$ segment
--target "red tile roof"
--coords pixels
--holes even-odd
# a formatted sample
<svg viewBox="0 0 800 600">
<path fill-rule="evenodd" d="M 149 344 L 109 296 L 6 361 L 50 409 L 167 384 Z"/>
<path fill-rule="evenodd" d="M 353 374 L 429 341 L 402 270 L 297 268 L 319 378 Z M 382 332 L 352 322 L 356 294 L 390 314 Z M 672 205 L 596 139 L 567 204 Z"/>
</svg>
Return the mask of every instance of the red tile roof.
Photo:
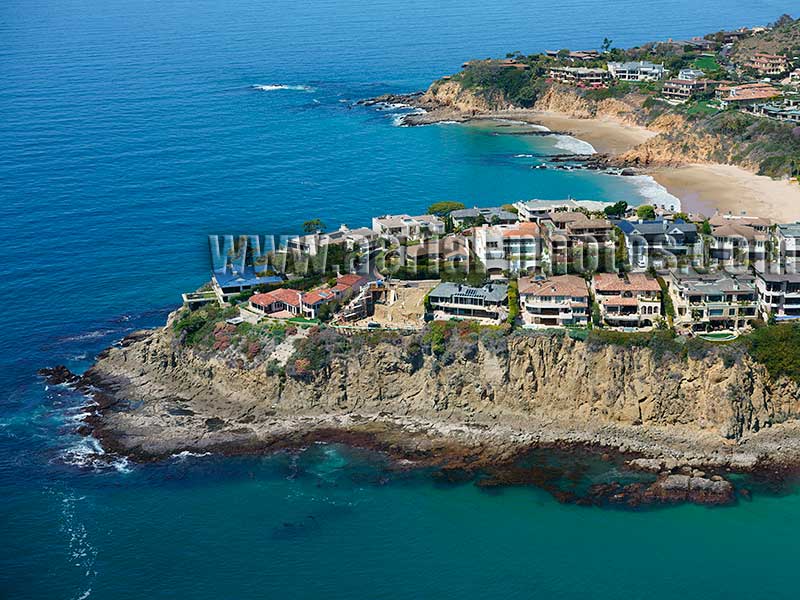
<svg viewBox="0 0 800 600">
<path fill-rule="evenodd" d="M 356 274 L 348 274 L 337 277 L 337 287 L 343 284 L 346 288 L 359 287 L 366 282 L 366 277 Z"/>
<path fill-rule="evenodd" d="M 310 306 L 326 302 L 334 298 L 334 294 L 328 289 L 323 289 L 321 290 L 314 290 L 303 295 L 303 303 Z"/>
<path fill-rule="evenodd" d="M 637 306 L 638 302 L 637 298 L 633 297 L 612 296 L 610 297 L 604 297 L 601 301 L 603 305 L 614 306 Z"/>
<path fill-rule="evenodd" d="M 612 273 L 599 273 L 594 276 L 594 285 L 595 289 L 601 292 L 620 292 L 624 291 L 639 292 L 658 292 L 661 288 L 657 281 L 643 273 L 628 273 L 627 282 L 624 278 Z"/>
<path fill-rule="evenodd" d="M 563 275 L 552 277 L 548 279 L 533 281 L 527 278 L 521 278 L 519 281 L 519 293 L 522 295 L 545 296 L 559 296 L 588 297 L 589 295 L 585 280 L 575 275 Z"/>
<path fill-rule="evenodd" d="M 296 290 L 287 288 L 280 288 L 272 291 L 255 295 L 250 298 L 250 302 L 262 306 L 268 306 L 276 302 L 282 302 L 287 305 L 298 307 L 301 305 L 300 292 Z"/>
<path fill-rule="evenodd" d="M 521 222 L 513 229 L 508 229 L 503 232 L 503 237 L 540 237 L 540 228 L 538 224 L 533 222 Z"/>
</svg>

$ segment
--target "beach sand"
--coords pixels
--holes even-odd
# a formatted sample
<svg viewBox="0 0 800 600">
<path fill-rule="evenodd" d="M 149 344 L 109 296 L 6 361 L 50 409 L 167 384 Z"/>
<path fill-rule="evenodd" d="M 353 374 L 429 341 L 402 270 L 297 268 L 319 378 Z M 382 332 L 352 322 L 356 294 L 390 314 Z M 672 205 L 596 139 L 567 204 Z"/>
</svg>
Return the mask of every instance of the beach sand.
<svg viewBox="0 0 800 600">
<path fill-rule="evenodd" d="M 716 212 L 752 215 L 771 219 L 777 222 L 792 222 L 800 220 L 800 185 L 756 175 L 740 167 L 728 165 L 711 164 L 707 165 L 689 165 L 684 167 L 651 169 L 648 173 L 672 195 L 680 199 L 682 210 L 711 216 Z M 554 131 L 568 132 L 575 137 L 588 142 L 600 153 L 620 154 L 658 134 L 645 128 L 624 123 L 610 118 L 590 119 L 580 119 L 557 113 L 529 111 L 510 111 L 510 115 L 516 112 L 519 119 L 543 125 Z"/>
<path fill-rule="evenodd" d="M 554 131 L 566 133 L 591 144 L 599 154 L 620 154 L 648 140 L 658 134 L 643 127 L 625 124 L 609 118 L 589 119 L 576 118 L 560 113 L 524 110 L 515 110 L 492 113 L 486 116 L 497 118 L 508 118 L 542 125 Z"/>
<path fill-rule="evenodd" d="M 692 165 L 684 167 L 655 169 L 649 173 L 673 195 L 681 199 L 683 211 L 698 212 L 708 216 L 713 215 L 717 210 L 723 213 L 745 214 L 767 218 L 780 222 L 792 222 L 800 220 L 800 185 L 756 175 L 739 167 L 727 165 Z"/>
<path fill-rule="evenodd" d="M 730 165 L 711 164 L 656 168 L 644 171 L 672 195 L 680 199 L 682 210 L 711 216 L 716 212 L 753 215 L 781 222 L 800 221 L 800 185 L 756 175 L 742 168 Z M 477 116 L 433 112 L 419 117 L 421 123 L 432 123 L 446 118 L 463 121 L 498 118 L 509 119 L 542 125 L 554 131 L 567 134 L 589 143 L 601 154 L 619 155 L 659 134 L 644 127 L 633 125 L 608 117 L 589 119 L 578 118 L 560 113 L 515 109 L 481 114 Z"/>
</svg>

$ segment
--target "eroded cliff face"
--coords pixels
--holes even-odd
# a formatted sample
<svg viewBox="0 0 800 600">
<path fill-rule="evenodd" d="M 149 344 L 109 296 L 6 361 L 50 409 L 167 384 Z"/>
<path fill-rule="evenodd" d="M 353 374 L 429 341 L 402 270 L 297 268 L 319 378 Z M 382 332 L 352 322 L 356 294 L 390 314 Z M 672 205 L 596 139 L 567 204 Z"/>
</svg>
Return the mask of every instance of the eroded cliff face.
<svg viewBox="0 0 800 600">
<path fill-rule="evenodd" d="M 422 102 L 449 108 L 464 113 L 473 115 L 491 111 L 502 110 L 513 108 L 500 91 L 495 91 L 488 93 L 483 93 L 478 90 L 464 88 L 456 81 L 437 81 L 432 84 L 422 97 Z"/>
<path fill-rule="evenodd" d="M 576 439 L 604 441 L 598 437 L 605 427 L 633 433 L 641 442 L 666 438 L 700 441 L 715 452 L 773 425 L 792 421 L 800 415 L 800 392 L 796 384 L 787 380 L 773 382 L 762 367 L 745 356 L 728 367 L 714 354 L 699 360 L 667 354 L 658 355 L 648 348 L 591 347 L 586 343 L 559 336 L 510 336 L 507 350 L 497 354 L 481 345 L 474 356 L 443 359 L 421 353 L 410 355 L 402 346 L 385 342 L 332 358 L 327 366 L 303 380 L 267 372 L 266 368 L 237 368 L 184 347 L 166 329 L 107 352 L 88 375 L 109 388 L 114 401 L 101 420 L 101 426 L 124 434 L 132 444 L 148 443 L 177 449 L 226 434 L 239 435 L 284 418 L 307 418 L 310 427 L 319 416 L 377 416 L 419 419 L 451 426 L 511 427 L 523 432 L 545 432 L 552 440 L 569 431 Z"/>
<path fill-rule="evenodd" d="M 603 118 L 612 119 L 623 123 L 635 125 L 640 124 L 636 111 L 641 107 L 645 97 L 631 93 L 623 99 L 610 98 L 599 101 L 591 100 L 576 92 L 574 88 L 558 85 L 551 85 L 537 101 L 533 110 L 561 113 L 576 118 Z"/>
</svg>

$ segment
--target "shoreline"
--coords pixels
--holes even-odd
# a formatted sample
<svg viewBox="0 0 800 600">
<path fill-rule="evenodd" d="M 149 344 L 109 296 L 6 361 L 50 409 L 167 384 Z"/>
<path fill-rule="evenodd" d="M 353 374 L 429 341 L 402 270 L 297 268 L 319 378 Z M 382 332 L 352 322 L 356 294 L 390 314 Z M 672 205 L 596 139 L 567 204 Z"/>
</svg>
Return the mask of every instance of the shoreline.
<svg viewBox="0 0 800 600">
<path fill-rule="evenodd" d="M 261 406 L 259 416 L 252 415 L 253 400 L 243 388 L 243 407 L 232 411 L 222 389 L 235 390 L 229 377 L 242 377 L 231 372 L 209 390 L 180 401 L 164 388 L 166 373 L 141 375 L 124 357 L 144 350 L 149 342 L 162 342 L 160 330 L 135 333 L 99 356 L 96 365 L 80 377 L 60 367 L 39 372 L 52 385 L 64 385 L 94 399 L 77 432 L 97 441 L 102 450 L 97 459 L 111 463 L 119 459 L 140 463 L 158 462 L 183 454 L 238 456 L 300 451 L 316 443 L 334 443 L 381 453 L 390 459 L 392 470 L 431 469 L 434 476 L 444 481 L 472 482 L 482 488 L 532 484 L 552 494 L 560 502 L 597 506 L 634 507 L 688 502 L 725 506 L 749 497 L 749 485 L 728 477 L 732 473 L 780 484 L 800 472 L 800 425 L 793 422 L 777 424 L 735 442 L 708 431 L 661 425 L 635 426 L 612 423 L 602 419 L 568 423 L 559 415 L 511 412 L 480 415 L 395 413 L 389 405 L 378 413 L 367 408 L 330 410 L 300 404 Z M 566 493 L 553 483 L 552 468 L 545 465 L 529 466 L 527 458 L 538 452 L 546 457 L 560 455 L 566 474 L 588 455 L 615 466 L 614 475 L 596 482 L 583 493 Z M 182 370 L 195 371 L 194 359 L 178 356 Z M 631 483 L 629 476 L 647 479 Z M 215 364 L 213 359 L 203 359 L 208 366 Z"/>
<path fill-rule="evenodd" d="M 739 166 L 717 163 L 638 168 L 640 175 L 649 176 L 670 195 L 680 200 L 680 210 L 710 217 L 716 213 L 745 214 L 770 219 L 776 222 L 800 222 L 800 185 L 755 174 Z M 402 97 L 411 106 L 424 109 L 426 113 L 406 115 L 404 122 L 411 126 L 451 122 L 466 123 L 483 120 L 506 119 L 547 127 L 555 134 L 568 135 L 592 145 L 599 155 L 607 155 L 612 159 L 659 135 L 659 132 L 608 116 L 584 118 L 558 112 L 527 109 L 514 109 L 465 113 L 448 106 L 439 106 L 429 103 L 421 103 L 421 95 Z"/>
</svg>

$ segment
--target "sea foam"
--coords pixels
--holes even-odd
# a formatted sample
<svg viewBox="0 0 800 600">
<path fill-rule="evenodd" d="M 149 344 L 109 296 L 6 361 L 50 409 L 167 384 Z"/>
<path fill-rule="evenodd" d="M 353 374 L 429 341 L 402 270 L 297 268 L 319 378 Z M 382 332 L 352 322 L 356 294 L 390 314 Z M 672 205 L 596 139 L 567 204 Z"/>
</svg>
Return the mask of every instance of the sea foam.
<svg viewBox="0 0 800 600">
<path fill-rule="evenodd" d="M 298 91 L 311 92 L 316 91 L 314 87 L 306 85 L 273 84 L 258 84 L 250 86 L 251 88 L 259 91 L 263 91 L 267 92 L 272 91 Z"/>
<path fill-rule="evenodd" d="M 669 193 L 667 189 L 656 181 L 654 178 L 648 175 L 634 175 L 636 176 L 625 177 L 625 179 L 632 181 L 636 187 L 639 193 L 645 200 L 645 202 L 661 208 L 673 211 L 681 211 L 681 203 L 680 199 Z"/>
<path fill-rule="evenodd" d="M 590 143 L 571 136 L 559 134 L 555 134 L 553 137 L 555 138 L 555 147 L 566 151 L 571 154 L 580 155 L 589 155 L 597 153 L 595 149 Z"/>
</svg>

